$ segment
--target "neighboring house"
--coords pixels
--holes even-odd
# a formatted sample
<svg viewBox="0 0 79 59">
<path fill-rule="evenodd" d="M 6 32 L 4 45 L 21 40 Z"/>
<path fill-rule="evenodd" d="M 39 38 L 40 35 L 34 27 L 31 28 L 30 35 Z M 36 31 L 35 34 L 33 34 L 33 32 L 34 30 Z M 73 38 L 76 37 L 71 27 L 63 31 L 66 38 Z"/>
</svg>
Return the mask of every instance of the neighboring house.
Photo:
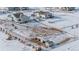
<svg viewBox="0 0 79 59">
<path fill-rule="evenodd" d="M 9 19 L 11 18 L 11 20 L 19 23 L 23 23 L 31 21 L 30 17 L 27 16 L 22 13 L 21 13 L 17 12 L 19 13 L 14 13 L 10 15 L 8 15 Z"/>
<path fill-rule="evenodd" d="M 31 8 L 27 7 L 8 7 L 8 11 L 18 11 L 25 10 L 29 10 Z"/>
<path fill-rule="evenodd" d="M 20 9 L 20 7 L 8 7 L 8 11 L 19 11 Z"/>
<path fill-rule="evenodd" d="M 75 10 L 75 7 L 61 7 L 60 9 L 64 11 L 71 11 Z"/>
<path fill-rule="evenodd" d="M 21 7 L 21 10 L 29 10 L 31 8 L 27 7 Z"/>
<path fill-rule="evenodd" d="M 4 14 L 7 13 L 8 9 L 7 7 L 1 7 L 0 10 L 0 14 Z"/>
<path fill-rule="evenodd" d="M 41 11 L 37 11 L 35 12 L 31 15 L 37 18 L 44 18 L 42 19 L 51 18 L 53 17 L 52 13 L 48 12 Z"/>
<path fill-rule="evenodd" d="M 75 10 L 75 7 L 45 7 L 46 10 L 53 11 L 70 11 Z"/>
</svg>

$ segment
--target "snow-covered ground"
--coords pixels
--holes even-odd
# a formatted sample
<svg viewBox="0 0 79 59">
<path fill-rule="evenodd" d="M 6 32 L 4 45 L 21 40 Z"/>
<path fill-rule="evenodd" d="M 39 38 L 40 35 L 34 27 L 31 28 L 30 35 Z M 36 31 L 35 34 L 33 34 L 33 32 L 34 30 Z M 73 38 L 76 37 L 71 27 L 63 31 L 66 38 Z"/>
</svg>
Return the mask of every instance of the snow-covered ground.
<svg viewBox="0 0 79 59">
<path fill-rule="evenodd" d="M 16 40 L 6 40 L 8 37 L 9 36 L 4 33 L 0 31 L 0 51 L 27 51 L 28 49 L 28 52 L 31 48 L 27 46 L 23 45 L 23 44 Z"/>
<path fill-rule="evenodd" d="M 56 48 L 54 49 L 51 50 L 53 51 L 79 51 L 79 43 L 78 45 L 79 41 L 79 40 L 75 41 L 74 41 L 70 43 L 64 45 Z"/>
<path fill-rule="evenodd" d="M 65 50 L 63 51 L 70 50 L 79 50 L 78 46 L 79 47 L 78 42 L 79 44 L 79 42 L 78 38 L 79 40 L 79 25 L 78 24 L 79 24 L 78 20 L 79 22 L 79 11 L 75 12 L 77 11 L 73 12 L 68 12 L 70 13 L 66 12 L 54 12 L 54 14 L 55 18 L 47 19 L 43 19 L 45 20 L 38 22 L 40 23 L 36 22 L 30 22 L 25 24 L 21 24 L 25 26 L 28 25 L 32 27 L 35 27 L 41 25 L 39 26 L 43 26 L 43 24 L 47 26 L 48 27 L 54 27 L 62 30 L 73 37 L 77 37 L 73 39 L 76 39 L 72 42 L 67 43 L 64 45 L 59 46 L 54 49 L 50 49 L 50 50 L 57 51 L 62 50 L 60 51 Z M 32 50 L 32 48 L 24 45 L 24 44 L 21 43 L 17 40 L 6 40 L 8 37 L 9 36 L 4 33 L 0 31 L 0 50 L 3 51 L 27 51 Z M 3 14 L 1 15 L 0 13 L 0 19 L 8 19 L 7 16 L 9 13 L 5 14 Z M 34 11 L 28 12 L 30 11 L 22 11 L 25 15 L 30 16 L 33 12 Z M 73 28 L 72 27 L 73 25 L 77 25 L 76 24 L 78 25 L 77 27 Z M 60 38 L 62 37 L 57 37 Z M 53 40 L 55 40 L 54 38 Z M 60 41 L 59 39 L 58 41 Z"/>
</svg>

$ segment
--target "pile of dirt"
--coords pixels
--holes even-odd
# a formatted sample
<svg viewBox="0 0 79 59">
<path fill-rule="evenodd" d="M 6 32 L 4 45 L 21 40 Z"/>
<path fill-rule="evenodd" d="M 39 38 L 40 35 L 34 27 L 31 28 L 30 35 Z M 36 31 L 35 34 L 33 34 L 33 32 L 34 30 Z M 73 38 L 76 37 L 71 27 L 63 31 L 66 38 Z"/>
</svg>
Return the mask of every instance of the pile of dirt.
<svg viewBox="0 0 79 59">
<path fill-rule="evenodd" d="M 36 33 L 37 34 L 39 35 L 37 36 L 42 35 L 43 36 L 50 35 L 61 32 L 60 30 L 53 28 L 40 27 L 36 28 L 33 28 L 32 31 Z"/>
</svg>

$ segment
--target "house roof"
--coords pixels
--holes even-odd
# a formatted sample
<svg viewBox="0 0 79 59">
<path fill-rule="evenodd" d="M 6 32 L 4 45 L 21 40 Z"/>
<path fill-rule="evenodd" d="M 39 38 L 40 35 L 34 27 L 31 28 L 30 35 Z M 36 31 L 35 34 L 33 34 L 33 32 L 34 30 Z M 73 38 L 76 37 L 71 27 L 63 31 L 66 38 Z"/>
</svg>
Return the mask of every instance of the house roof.
<svg viewBox="0 0 79 59">
<path fill-rule="evenodd" d="M 45 14 L 43 15 L 48 14 L 49 14 L 49 12 L 39 11 L 38 11 L 34 13 Z"/>
</svg>

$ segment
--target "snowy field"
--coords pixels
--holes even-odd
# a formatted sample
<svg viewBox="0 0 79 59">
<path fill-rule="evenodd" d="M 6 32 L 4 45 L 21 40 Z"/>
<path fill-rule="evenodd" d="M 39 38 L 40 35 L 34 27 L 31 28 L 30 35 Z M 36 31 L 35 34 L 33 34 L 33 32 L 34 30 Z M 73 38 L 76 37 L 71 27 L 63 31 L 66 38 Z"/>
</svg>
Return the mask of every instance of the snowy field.
<svg viewBox="0 0 79 59">
<path fill-rule="evenodd" d="M 79 43 L 78 45 L 79 41 L 79 40 L 72 42 L 64 45 L 56 48 L 51 51 L 79 51 Z"/>
<path fill-rule="evenodd" d="M 43 19 L 45 20 L 38 22 L 40 23 L 36 22 L 32 22 L 24 24 L 22 25 L 26 25 L 24 26 L 28 25 L 32 27 L 39 26 L 39 25 L 43 26 L 43 24 L 47 26 L 48 27 L 54 27 L 60 29 L 61 29 L 65 32 L 73 37 L 76 37 L 73 42 L 67 43 L 69 44 L 62 45 L 53 49 L 51 49 L 49 50 L 56 51 L 71 51 L 76 50 L 74 51 L 79 51 L 79 44 L 78 46 L 79 42 L 79 11 L 77 10 L 78 11 L 70 12 L 54 12 L 54 15 L 55 17 L 51 19 Z M 17 40 L 6 40 L 8 37 L 8 35 L 0 31 L 0 51 L 28 51 L 32 50 L 32 48 L 24 45 L 24 44 L 21 43 Z M 2 14 L 2 16 L 0 13 L 0 19 L 9 19 L 5 16 L 9 14 L 9 13 L 6 14 Z M 25 15 L 29 16 L 33 13 L 32 12 L 28 11 L 22 11 Z M 76 28 L 75 26 L 76 24 Z"/>
<path fill-rule="evenodd" d="M 4 33 L 0 31 L 0 51 L 27 51 L 28 49 L 28 52 L 31 48 L 27 46 L 24 46 L 23 44 L 16 40 L 6 40 L 8 37 L 9 36 Z"/>
</svg>

